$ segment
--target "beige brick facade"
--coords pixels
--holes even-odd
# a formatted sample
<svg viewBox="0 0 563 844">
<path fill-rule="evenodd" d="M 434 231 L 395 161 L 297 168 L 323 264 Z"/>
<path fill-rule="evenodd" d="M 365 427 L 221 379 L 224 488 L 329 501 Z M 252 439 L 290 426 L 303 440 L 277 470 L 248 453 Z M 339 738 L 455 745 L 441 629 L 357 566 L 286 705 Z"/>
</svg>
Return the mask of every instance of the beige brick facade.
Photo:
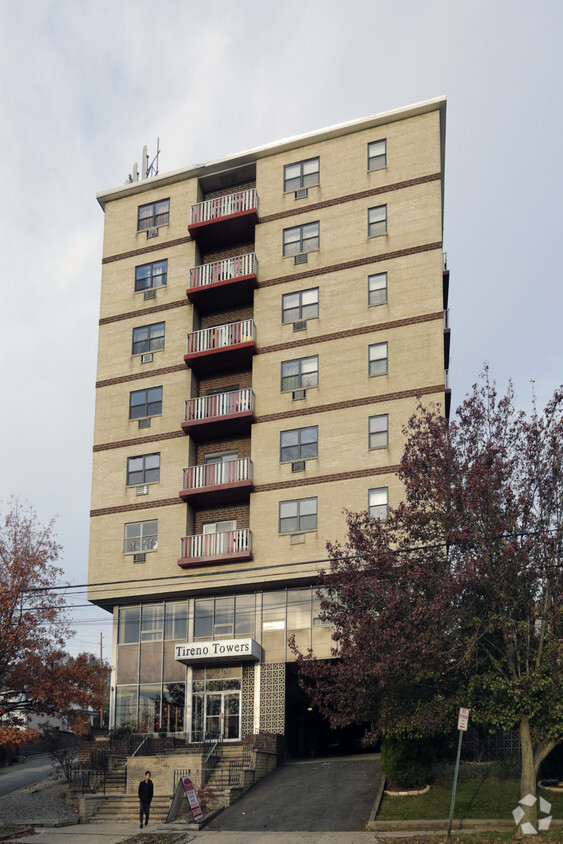
<svg viewBox="0 0 563 844">
<path fill-rule="evenodd" d="M 244 688 L 225 665 L 245 707 L 244 724 L 283 724 L 283 711 L 267 703 L 284 664 L 295 659 L 286 642 L 292 632 L 301 648 L 313 647 L 320 657 L 330 656 L 330 629 L 319 620 L 315 585 L 328 540 L 345 539 L 345 510 L 367 510 L 371 490 L 385 490 L 389 506 L 398 505 L 403 491 L 395 473 L 403 450 L 402 430 L 421 396 L 446 408 L 449 336 L 444 329 L 448 275 L 444 271 L 442 250 L 445 101 L 441 99 L 287 141 L 217 162 L 136 182 L 98 195 L 105 214 L 94 447 L 89 579 L 91 600 L 113 610 L 116 620 L 112 708 L 117 721 L 155 707 L 154 729 L 184 729 L 194 738 L 206 729 L 211 689 L 224 665 L 218 658 L 187 666 L 174 659 L 174 642 L 191 642 L 202 648 L 224 640 L 255 640 L 261 657 L 244 670 Z M 319 181 L 304 192 L 284 191 L 284 166 L 318 158 Z M 284 232 L 318 222 L 318 242 L 308 241 L 299 258 L 284 254 Z M 317 440 L 317 454 L 288 450 L 287 442 L 301 442 L 302 428 Z M 140 206 L 169 212 L 164 222 L 144 230 Z M 386 157 L 376 169 L 368 169 L 368 144 L 384 140 Z M 370 440 L 370 417 L 386 419 L 388 440 Z M 318 303 L 301 322 L 295 303 L 304 300 Z M 225 707 L 220 717 L 227 739 L 236 733 Z M 376 208 L 386 224 L 368 228 L 369 210 Z M 318 374 L 301 384 L 303 361 Z M 387 294 L 368 295 L 374 277 Z M 248 259 L 254 252 L 258 261 L 255 283 Z M 205 200 L 206 204 L 192 221 L 191 206 Z"/>
</svg>

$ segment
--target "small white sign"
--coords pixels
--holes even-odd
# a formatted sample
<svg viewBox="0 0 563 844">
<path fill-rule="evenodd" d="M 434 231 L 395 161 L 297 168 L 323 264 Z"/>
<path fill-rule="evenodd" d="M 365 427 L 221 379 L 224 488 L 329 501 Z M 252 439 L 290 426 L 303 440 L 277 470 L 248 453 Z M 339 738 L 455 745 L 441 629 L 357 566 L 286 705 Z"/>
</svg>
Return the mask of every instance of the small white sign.
<svg viewBox="0 0 563 844">
<path fill-rule="evenodd" d="M 466 708 L 460 708 L 459 712 L 458 721 L 458 730 L 467 731 L 468 727 L 469 714 L 470 710 Z"/>
<path fill-rule="evenodd" d="M 174 655 L 176 660 L 185 664 L 190 664 L 213 661 L 230 662 L 259 661 L 261 657 L 261 647 L 254 639 L 232 639 L 230 640 L 214 640 L 191 642 L 175 645 Z"/>
</svg>

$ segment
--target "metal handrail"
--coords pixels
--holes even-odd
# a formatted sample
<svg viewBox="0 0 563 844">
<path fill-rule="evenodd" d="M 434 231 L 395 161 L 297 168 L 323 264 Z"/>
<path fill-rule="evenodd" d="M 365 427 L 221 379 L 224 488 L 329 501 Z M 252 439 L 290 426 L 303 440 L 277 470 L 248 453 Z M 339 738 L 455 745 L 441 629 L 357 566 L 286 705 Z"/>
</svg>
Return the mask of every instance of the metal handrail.
<svg viewBox="0 0 563 844">
<path fill-rule="evenodd" d="M 258 262 L 255 253 L 247 253 L 206 264 L 199 265 L 190 269 L 190 276 L 189 289 L 193 290 L 215 283 L 233 280 L 257 273 Z"/>
</svg>

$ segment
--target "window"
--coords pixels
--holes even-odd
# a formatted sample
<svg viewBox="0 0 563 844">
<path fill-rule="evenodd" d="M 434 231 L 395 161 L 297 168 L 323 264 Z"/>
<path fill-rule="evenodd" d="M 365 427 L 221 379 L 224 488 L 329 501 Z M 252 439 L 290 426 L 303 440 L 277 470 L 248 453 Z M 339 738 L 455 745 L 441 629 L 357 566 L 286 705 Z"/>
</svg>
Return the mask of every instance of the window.
<svg viewBox="0 0 563 844">
<path fill-rule="evenodd" d="M 294 430 L 282 431 L 280 435 L 280 458 L 281 462 L 293 461 L 303 459 L 314 458 L 318 456 L 318 426 L 313 426 Z"/>
<path fill-rule="evenodd" d="M 155 324 L 134 328 L 132 336 L 132 354 L 135 355 L 164 349 L 165 337 L 165 323 L 161 322 Z"/>
<path fill-rule="evenodd" d="M 138 643 L 139 639 L 140 609 L 139 605 L 134 607 L 119 607 L 119 614 L 118 639 L 118 644 Z"/>
<path fill-rule="evenodd" d="M 368 237 L 378 236 L 387 233 L 387 205 L 381 205 L 368 209 Z"/>
<path fill-rule="evenodd" d="M 388 372 L 388 346 L 387 342 L 370 345 L 369 348 L 369 375 L 371 376 L 385 374 Z"/>
<path fill-rule="evenodd" d="M 155 605 L 143 605 L 141 616 L 141 641 L 145 641 L 162 640 L 163 636 L 163 631 L 164 609 L 163 605 L 159 604 Z"/>
<path fill-rule="evenodd" d="M 254 635 L 255 595 L 241 595 L 234 597 L 226 597 L 195 600 L 194 617 L 194 638 L 215 638 L 245 635 Z"/>
<path fill-rule="evenodd" d="M 135 292 L 157 287 L 166 286 L 167 282 L 167 259 L 143 265 L 136 267 L 135 272 Z"/>
<path fill-rule="evenodd" d="M 169 214 L 170 200 L 166 199 L 144 205 L 138 207 L 138 223 L 137 227 L 138 231 L 144 230 L 169 223 Z"/>
<path fill-rule="evenodd" d="M 312 498 L 302 499 L 288 501 L 282 501 L 279 505 L 279 533 L 282 534 L 313 530 L 317 530 L 317 497 Z"/>
<path fill-rule="evenodd" d="M 135 485 L 159 482 L 160 478 L 160 453 L 155 453 L 142 456 L 128 458 L 127 463 L 127 485 Z"/>
<path fill-rule="evenodd" d="M 319 222 L 315 222 L 283 230 L 283 256 L 286 257 L 319 249 Z"/>
<path fill-rule="evenodd" d="M 145 521 L 125 524 L 124 553 L 128 554 L 133 553 L 156 550 L 158 537 L 158 520 Z"/>
<path fill-rule="evenodd" d="M 388 515 L 388 487 L 373 489 L 369 490 L 368 501 L 368 509 L 369 517 L 375 520 L 386 520 Z"/>
<path fill-rule="evenodd" d="M 302 389 L 318 385 L 318 356 L 298 359 L 282 362 L 281 367 L 281 390 L 285 391 Z"/>
<path fill-rule="evenodd" d="M 319 184 L 320 163 L 320 159 L 317 157 L 284 166 L 284 192 L 293 191 Z"/>
<path fill-rule="evenodd" d="M 130 392 L 130 403 L 129 418 L 134 419 L 162 414 L 162 387 L 144 389 Z"/>
<path fill-rule="evenodd" d="M 369 448 L 383 448 L 388 447 L 388 415 L 386 414 L 369 417 Z"/>
<path fill-rule="evenodd" d="M 310 289 L 282 295 L 282 323 L 287 323 L 319 317 L 319 288 Z"/>
<path fill-rule="evenodd" d="M 387 302 L 387 273 L 368 275 L 368 305 L 377 305 Z"/>
<path fill-rule="evenodd" d="M 187 631 L 188 611 L 187 602 L 185 601 L 166 603 L 165 608 L 165 640 L 187 640 Z"/>
<path fill-rule="evenodd" d="M 380 169 L 385 167 L 387 163 L 386 160 L 386 139 L 368 143 L 368 171 Z"/>
</svg>

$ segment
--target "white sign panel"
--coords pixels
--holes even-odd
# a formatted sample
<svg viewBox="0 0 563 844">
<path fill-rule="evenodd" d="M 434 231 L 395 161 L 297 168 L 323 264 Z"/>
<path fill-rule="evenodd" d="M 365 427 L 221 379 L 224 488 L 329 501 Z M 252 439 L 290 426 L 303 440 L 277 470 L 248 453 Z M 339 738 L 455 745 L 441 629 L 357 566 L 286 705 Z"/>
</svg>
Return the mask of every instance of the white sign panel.
<svg viewBox="0 0 563 844">
<path fill-rule="evenodd" d="M 254 639 L 232 639 L 230 640 L 218 640 L 191 642 L 175 645 L 175 660 L 187 664 L 194 664 L 200 662 L 218 661 L 225 662 L 259 661 L 261 657 L 261 647 Z"/>
<path fill-rule="evenodd" d="M 470 710 L 466 708 L 460 708 L 459 712 L 458 721 L 458 730 L 467 731 L 468 727 L 469 712 Z"/>
</svg>

